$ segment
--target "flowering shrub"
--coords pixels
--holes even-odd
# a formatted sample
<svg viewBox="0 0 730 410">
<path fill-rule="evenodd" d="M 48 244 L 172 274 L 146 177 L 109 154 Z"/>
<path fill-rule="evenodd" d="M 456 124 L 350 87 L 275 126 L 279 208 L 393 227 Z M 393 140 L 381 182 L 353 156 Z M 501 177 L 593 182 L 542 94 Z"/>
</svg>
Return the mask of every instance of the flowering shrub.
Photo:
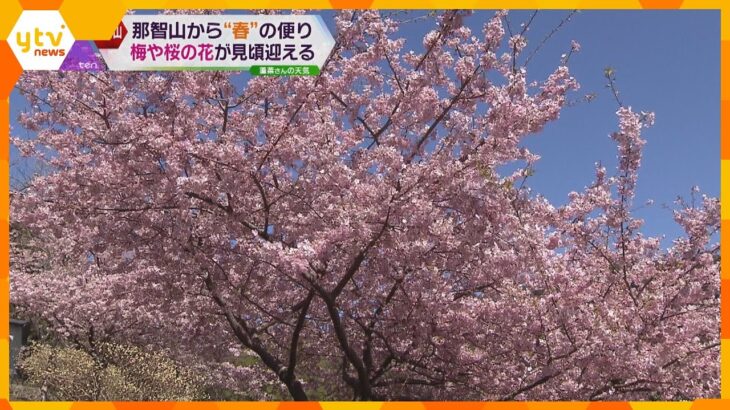
<svg viewBox="0 0 730 410">
<path fill-rule="evenodd" d="M 159 353 L 148 353 L 138 348 L 107 343 L 100 345 L 93 355 L 84 350 L 70 347 L 56 347 L 44 344 L 34 344 L 24 355 L 20 368 L 25 377 L 28 385 L 41 388 L 47 395 L 48 399 L 64 401 L 88 401 L 131 400 L 164 401 L 170 400 L 187 401 L 206 398 L 199 385 L 200 379 L 189 371 L 179 367 L 170 359 Z"/>
<path fill-rule="evenodd" d="M 475 32 L 463 24 L 467 11 L 437 13 L 420 52 L 405 50 L 398 22 L 375 11 L 340 11 L 336 18 L 336 44 L 319 77 L 255 77 L 242 89 L 233 74 L 220 72 L 25 73 L 18 86 L 32 106 L 19 120 L 36 137 L 12 140 L 22 153 L 51 166 L 55 171 L 35 177 L 11 201 L 12 219 L 45 245 L 49 267 L 37 273 L 17 258 L 11 273 L 11 302 L 53 323 L 57 332 L 70 339 L 84 339 L 92 329 L 96 338 L 160 347 L 204 370 L 209 382 L 269 399 L 274 385 L 295 400 L 311 399 L 316 391 L 330 398 L 373 400 L 418 399 L 531 400 L 570 399 L 686 399 L 719 395 L 719 248 L 714 239 L 720 223 L 719 200 L 694 192 L 691 203 L 678 201 L 674 217 L 687 233 L 665 250 L 657 238 L 645 236 L 631 211 L 643 147 L 642 131 L 654 117 L 621 105 L 614 139 L 619 159 L 617 170 L 596 166 L 594 181 L 581 192 L 570 192 L 566 205 L 556 206 L 529 188 L 529 178 L 539 156 L 522 146 L 521 140 L 558 118 L 577 82 L 563 64 L 541 81 L 528 81 L 526 68 L 516 63 L 527 42 L 523 34 L 506 39 L 501 11 Z M 504 164 L 524 164 L 518 171 L 503 174 Z"/>
</svg>

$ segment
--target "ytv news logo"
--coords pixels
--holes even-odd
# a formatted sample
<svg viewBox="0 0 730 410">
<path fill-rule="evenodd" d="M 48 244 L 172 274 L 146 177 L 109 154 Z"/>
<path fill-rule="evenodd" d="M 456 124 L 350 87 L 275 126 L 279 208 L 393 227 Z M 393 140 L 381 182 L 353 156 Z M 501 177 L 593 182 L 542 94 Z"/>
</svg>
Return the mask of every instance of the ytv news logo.
<svg viewBox="0 0 730 410">
<path fill-rule="evenodd" d="M 62 64 L 74 42 L 73 37 L 62 17 L 58 11 L 46 10 L 31 10 L 23 12 L 15 25 L 8 38 L 8 43 L 24 70 L 58 70 Z"/>
</svg>

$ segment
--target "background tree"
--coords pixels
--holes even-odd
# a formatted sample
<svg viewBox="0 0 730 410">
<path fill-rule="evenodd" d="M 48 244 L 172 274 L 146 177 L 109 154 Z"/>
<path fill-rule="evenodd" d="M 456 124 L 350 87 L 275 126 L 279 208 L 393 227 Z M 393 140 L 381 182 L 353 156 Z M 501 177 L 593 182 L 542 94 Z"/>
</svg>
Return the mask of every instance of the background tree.
<svg viewBox="0 0 730 410">
<path fill-rule="evenodd" d="M 631 212 L 642 147 L 641 129 L 653 122 L 653 115 L 620 106 L 615 139 L 620 163 L 614 174 L 597 165 L 594 182 L 582 192 L 570 192 L 568 204 L 555 207 L 526 184 L 539 156 L 520 146 L 521 139 L 555 120 L 578 84 L 564 64 L 542 81 L 530 81 L 518 58 L 526 45 L 525 30 L 506 39 L 500 11 L 476 33 L 462 23 L 470 12 L 448 11 L 431 16 L 436 27 L 423 38 L 423 52 L 405 51 L 398 22 L 375 11 L 340 11 L 336 17 L 336 44 L 318 77 L 256 78 L 241 87 L 233 74 L 221 72 L 111 73 L 26 73 L 17 86 L 33 105 L 19 120 L 36 138 L 13 140 L 22 153 L 50 164 L 55 171 L 33 179 L 11 202 L 12 218 L 47 244 L 51 268 L 38 274 L 14 265 L 11 277 L 11 301 L 54 322 L 59 334 L 156 346 L 205 368 L 213 383 L 270 397 L 265 385 L 277 385 L 294 400 L 310 399 L 323 390 L 327 397 L 351 399 L 684 399 L 719 395 L 719 264 L 714 236 L 719 228 L 719 201 L 693 192 L 691 202 L 678 201 L 675 218 L 687 234 L 664 250 L 657 238 L 645 237 Z M 502 176 L 503 165 L 517 162 L 524 167 Z"/>
</svg>

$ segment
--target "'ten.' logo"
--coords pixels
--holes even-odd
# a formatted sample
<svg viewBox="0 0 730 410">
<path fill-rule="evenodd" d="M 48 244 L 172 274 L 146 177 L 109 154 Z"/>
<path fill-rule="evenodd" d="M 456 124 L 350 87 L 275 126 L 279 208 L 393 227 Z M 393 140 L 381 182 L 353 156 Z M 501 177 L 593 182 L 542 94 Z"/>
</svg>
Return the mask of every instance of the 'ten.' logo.
<svg viewBox="0 0 730 410">
<path fill-rule="evenodd" d="M 46 10 L 31 10 L 23 12 L 15 25 L 8 38 L 8 43 L 24 70 L 58 70 L 74 42 L 74 38 L 68 29 L 62 17 L 58 11 Z"/>
</svg>

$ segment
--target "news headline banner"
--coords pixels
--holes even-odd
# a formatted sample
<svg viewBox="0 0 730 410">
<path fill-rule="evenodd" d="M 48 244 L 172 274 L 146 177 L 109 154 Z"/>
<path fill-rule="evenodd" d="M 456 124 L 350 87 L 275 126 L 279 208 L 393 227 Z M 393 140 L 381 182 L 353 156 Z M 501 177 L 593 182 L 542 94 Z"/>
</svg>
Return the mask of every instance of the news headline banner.
<svg viewBox="0 0 730 410">
<path fill-rule="evenodd" d="M 312 15 L 126 15 L 110 42 L 96 42 L 109 70 L 162 70 L 221 69 L 250 70 L 254 67 L 257 74 L 289 73 L 303 75 L 318 73 L 334 45 L 334 40 L 320 16 Z"/>
<path fill-rule="evenodd" d="M 39 30 L 18 32 L 18 47 L 11 47 L 19 56 L 24 69 L 77 71 L 218 70 L 248 71 L 255 75 L 279 76 L 296 75 L 317 75 L 334 47 L 334 39 L 319 15 L 235 15 L 231 14 L 209 15 L 125 15 L 110 39 L 94 41 L 74 41 L 59 13 L 53 11 L 59 33 L 50 35 Z M 31 22 L 37 16 L 24 16 Z"/>
</svg>

